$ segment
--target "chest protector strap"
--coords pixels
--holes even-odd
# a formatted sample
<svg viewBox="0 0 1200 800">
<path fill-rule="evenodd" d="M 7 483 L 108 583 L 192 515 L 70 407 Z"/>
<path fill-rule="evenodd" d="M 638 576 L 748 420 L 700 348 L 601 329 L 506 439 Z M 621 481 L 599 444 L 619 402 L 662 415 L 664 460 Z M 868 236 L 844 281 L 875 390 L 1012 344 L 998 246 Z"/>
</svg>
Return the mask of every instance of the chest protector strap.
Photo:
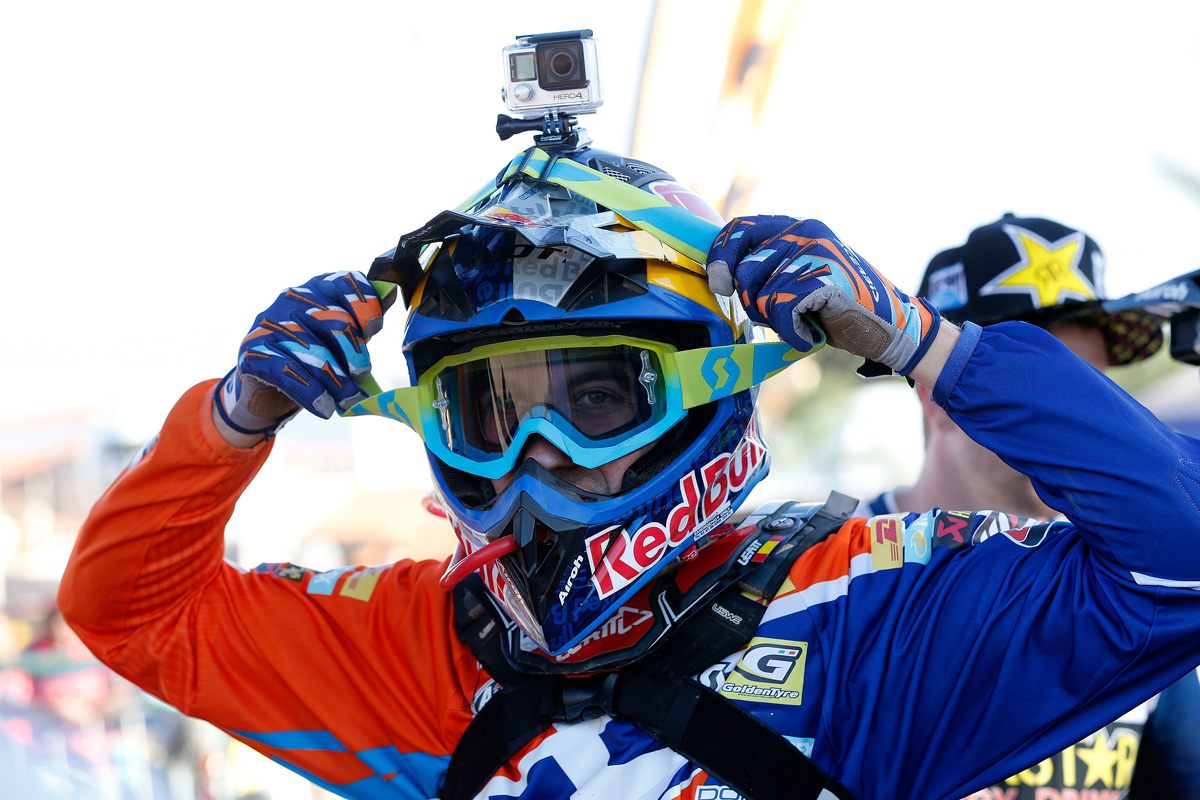
<svg viewBox="0 0 1200 800">
<path fill-rule="evenodd" d="M 688 676 L 743 648 L 751 640 L 766 607 L 744 597 L 747 587 L 769 599 L 774 596 L 792 563 L 801 553 L 836 530 L 848 518 L 855 502 L 836 493 L 817 511 L 783 503 L 759 524 L 778 531 L 784 518 L 803 517 L 777 559 L 769 557 L 733 582 L 674 629 L 667 640 L 642 658 L 615 671 L 580 676 L 518 673 L 503 655 L 493 604 L 483 602 L 487 615 L 466 615 L 467 594 L 485 591 L 465 580 L 455 589 L 455 604 L 461 636 L 487 671 L 503 686 L 476 714 L 454 751 L 440 798 L 444 800 L 466 800 L 475 796 L 501 767 L 551 725 L 596 719 L 602 715 L 628 720 L 669 749 L 679 753 L 748 800 L 792 798 L 799 800 L 854 800 L 850 794 L 778 732 L 738 704 Z M 736 635 L 730 634 L 730 616 L 737 616 Z M 730 615 L 733 606 L 742 613 Z"/>
</svg>

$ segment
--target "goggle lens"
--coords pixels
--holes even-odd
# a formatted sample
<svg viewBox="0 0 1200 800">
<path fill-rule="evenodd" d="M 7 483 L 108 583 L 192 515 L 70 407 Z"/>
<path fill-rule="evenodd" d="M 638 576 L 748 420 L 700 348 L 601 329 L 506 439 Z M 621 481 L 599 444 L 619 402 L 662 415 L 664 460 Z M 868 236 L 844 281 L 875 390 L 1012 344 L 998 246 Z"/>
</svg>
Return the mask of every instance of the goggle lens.
<svg viewBox="0 0 1200 800">
<path fill-rule="evenodd" d="M 500 354 L 448 367 L 438 372 L 433 382 L 441 443 L 452 452 L 481 462 L 500 458 L 520 439 L 519 428 L 530 420 L 544 420 L 582 447 L 614 446 L 653 425 L 667 413 L 660 391 L 662 370 L 657 353 L 634 346 L 622 345 L 606 347 L 578 347 Z"/>
</svg>

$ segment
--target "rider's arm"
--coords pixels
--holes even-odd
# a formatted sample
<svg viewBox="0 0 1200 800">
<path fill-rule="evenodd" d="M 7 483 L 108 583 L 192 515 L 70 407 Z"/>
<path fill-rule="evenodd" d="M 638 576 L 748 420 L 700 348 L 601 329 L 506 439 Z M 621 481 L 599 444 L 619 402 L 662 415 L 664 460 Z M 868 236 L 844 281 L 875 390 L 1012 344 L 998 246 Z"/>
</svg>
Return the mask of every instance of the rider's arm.
<svg viewBox="0 0 1200 800">
<path fill-rule="evenodd" d="M 239 496 L 266 460 L 270 443 L 246 450 L 232 447 L 215 431 L 211 416 L 212 383 L 189 390 L 170 414 L 155 444 L 103 496 L 84 525 L 62 581 L 59 600 L 65 617 L 96 654 L 125 677 L 184 712 L 210 720 L 279 759 L 339 784 L 372 774 L 361 758 L 336 756 L 392 747 L 437 758 L 446 757 L 470 715 L 468 704 L 480 675 L 474 661 L 452 634 L 449 601 L 436 585 L 442 564 L 405 562 L 386 567 L 317 573 L 286 565 L 248 572 L 223 561 L 223 529 Z"/>
<path fill-rule="evenodd" d="M 944 370 L 955 349 L 960 337 L 960 329 L 952 324 L 943 322 L 925 355 L 917 364 L 909 375 L 913 380 L 931 389 L 935 387 L 939 378 Z"/>
<path fill-rule="evenodd" d="M 939 513 L 907 516 L 901 529 L 849 526 L 837 539 L 852 556 L 844 596 L 805 583 L 813 562 L 830 551 L 814 547 L 793 568 L 798 600 L 813 618 L 811 631 L 789 631 L 790 636 L 814 638 L 831 677 L 822 706 L 829 709 L 830 744 L 842 773 L 836 776 L 864 796 L 960 797 L 986 783 L 999 781 L 1083 739 L 1172 682 L 1200 660 L 1200 442 L 1173 433 L 1096 370 L 1085 364 L 1043 330 L 1018 322 L 983 329 L 967 324 L 941 370 L 933 395 L 967 433 L 1031 476 L 1044 501 L 1067 512 L 1070 522 L 1026 526 L 1003 514 L 978 514 L 970 521 Z M 1117 743 L 1093 744 L 1088 756 L 1118 759 Z M 901 564 L 887 550 L 892 532 L 903 545 Z M 1114 759 L 1105 786 L 1113 788 L 1124 768 Z M 897 756 L 891 761 L 874 757 L 884 742 Z M 781 613 L 793 606 L 777 601 Z"/>
<path fill-rule="evenodd" d="M 1176 434 L 1100 372 L 1081 363 L 1059 341 L 1041 329 L 1021 323 L 1006 323 L 982 329 L 968 325 L 936 384 L 932 396 L 968 435 L 1030 478 L 1042 499 L 1073 522 L 1098 553 L 1140 585 L 1198 589 L 1200 580 L 1200 441 Z"/>
</svg>

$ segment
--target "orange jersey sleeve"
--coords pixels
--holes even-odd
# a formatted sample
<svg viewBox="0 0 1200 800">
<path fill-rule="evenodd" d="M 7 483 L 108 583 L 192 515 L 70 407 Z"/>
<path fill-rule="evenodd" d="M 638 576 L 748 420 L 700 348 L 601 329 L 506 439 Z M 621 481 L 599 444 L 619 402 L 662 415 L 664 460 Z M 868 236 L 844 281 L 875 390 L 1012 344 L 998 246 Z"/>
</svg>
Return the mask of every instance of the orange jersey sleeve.
<svg viewBox="0 0 1200 800">
<path fill-rule="evenodd" d="M 148 452 L 124 472 L 95 506 L 82 529 L 61 584 L 59 602 L 65 617 L 99 658 L 129 680 L 187 714 L 210 721 L 321 784 L 370 790 L 371 781 L 396 779 L 416 762 L 447 759 L 471 717 L 470 700 L 487 677 L 454 632 L 450 596 L 437 585 L 445 563 L 404 561 L 381 567 L 347 567 L 322 574 L 286 563 L 247 571 L 224 561 L 223 531 L 237 500 L 267 458 L 270 444 L 242 450 L 227 444 L 211 422 L 212 381 L 193 388 L 177 403 Z M 417 764 L 417 774 L 438 772 Z"/>
</svg>

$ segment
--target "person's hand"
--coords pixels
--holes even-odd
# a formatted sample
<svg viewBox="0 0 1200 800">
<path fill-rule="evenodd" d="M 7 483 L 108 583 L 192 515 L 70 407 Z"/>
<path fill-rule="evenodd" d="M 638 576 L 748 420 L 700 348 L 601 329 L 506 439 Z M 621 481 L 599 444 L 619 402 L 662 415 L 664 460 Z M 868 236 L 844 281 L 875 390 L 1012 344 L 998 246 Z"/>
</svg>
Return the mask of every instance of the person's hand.
<svg viewBox="0 0 1200 800">
<path fill-rule="evenodd" d="M 829 343 L 907 377 L 938 333 L 940 313 L 922 298 L 910 298 L 842 242 L 819 220 L 798 220 L 783 216 L 755 216 L 734 219 L 721 230 L 710 252 L 707 267 L 709 285 L 714 292 L 728 296 L 737 292 L 752 321 L 772 327 L 781 339 L 801 351 L 809 348 L 814 337 L 806 315 L 826 330 Z"/>
<path fill-rule="evenodd" d="M 266 311 L 262 312 L 240 345 L 237 366 L 223 380 L 216 397 L 216 412 L 231 429 L 244 435 L 271 434 L 302 408 L 327 419 L 339 408 L 346 409 L 368 396 L 354 381 L 371 372 L 366 343 L 383 325 L 383 304 L 371 284 L 361 272 L 339 272 L 315 277 L 302 285 L 285 290 Z"/>
</svg>

